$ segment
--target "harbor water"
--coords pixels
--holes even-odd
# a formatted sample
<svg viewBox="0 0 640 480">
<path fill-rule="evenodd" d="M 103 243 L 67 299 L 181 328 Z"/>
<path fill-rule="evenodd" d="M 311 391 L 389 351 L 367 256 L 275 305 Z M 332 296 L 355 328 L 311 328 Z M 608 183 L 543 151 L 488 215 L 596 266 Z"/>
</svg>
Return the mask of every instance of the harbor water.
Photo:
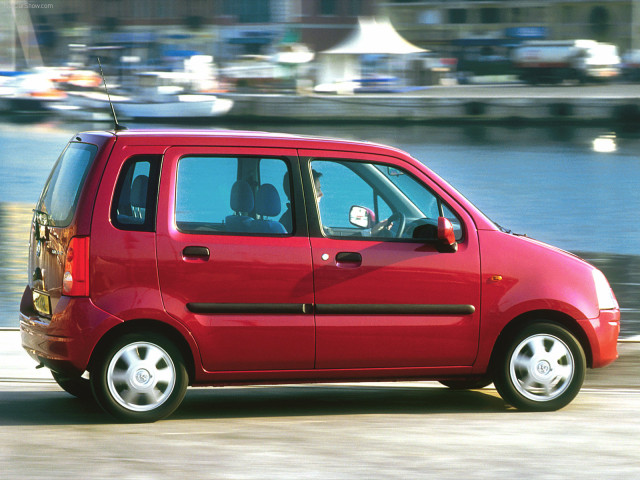
<svg viewBox="0 0 640 480">
<path fill-rule="evenodd" d="M 373 141 L 401 148 L 425 164 L 464 194 L 493 220 L 504 227 L 578 254 L 604 271 L 611 283 L 623 310 L 622 336 L 640 335 L 640 222 L 636 219 L 640 211 L 640 157 L 640 132 L 611 131 L 596 127 L 555 126 L 490 126 L 382 125 L 242 124 L 218 124 L 215 128 L 262 130 Z M 33 208 L 49 172 L 58 155 L 76 131 L 111 128 L 108 124 L 71 124 L 59 120 L 18 122 L 10 117 L 0 120 L 0 327 L 17 327 L 19 301 L 27 281 L 26 259 L 29 227 Z M 129 127 L 158 128 L 147 125 L 129 125 Z"/>
</svg>

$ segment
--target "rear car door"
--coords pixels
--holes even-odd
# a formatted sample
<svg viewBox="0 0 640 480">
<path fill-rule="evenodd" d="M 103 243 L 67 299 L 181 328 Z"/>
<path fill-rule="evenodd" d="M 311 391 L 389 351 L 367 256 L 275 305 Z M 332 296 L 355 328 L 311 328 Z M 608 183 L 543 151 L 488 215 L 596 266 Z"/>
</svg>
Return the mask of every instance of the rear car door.
<svg viewBox="0 0 640 480">
<path fill-rule="evenodd" d="M 313 285 L 310 249 L 304 211 L 294 200 L 302 195 L 297 157 L 295 150 L 256 148 L 172 147 L 165 154 L 160 185 L 157 231 L 157 257 L 161 292 L 166 311 L 190 329 L 199 345 L 204 369 L 211 371 L 235 371 L 309 369 L 314 367 L 315 345 L 314 321 L 312 312 Z"/>
<path fill-rule="evenodd" d="M 386 156 L 308 150 L 299 152 L 307 180 L 307 198 L 317 198 L 316 207 L 309 209 L 316 301 L 316 368 L 436 367 L 472 365 L 477 353 L 480 315 L 480 261 L 477 235 L 471 217 L 455 205 L 450 197 L 419 170 L 408 163 Z M 439 216 L 445 216 L 455 225 L 458 251 L 440 251 L 435 241 Z M 377 217 L 372 228 L 357 227 L 349 221 L 353 205 L 369 212 L 368 216 Z"/>
</svg>

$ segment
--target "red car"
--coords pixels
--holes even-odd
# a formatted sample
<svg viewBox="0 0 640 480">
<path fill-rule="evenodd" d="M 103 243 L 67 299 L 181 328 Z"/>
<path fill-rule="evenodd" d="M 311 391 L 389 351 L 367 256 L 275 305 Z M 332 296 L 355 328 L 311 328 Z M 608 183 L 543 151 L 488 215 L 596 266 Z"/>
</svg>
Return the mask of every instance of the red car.
<svg viewBox="0 0 640 480">
<path fill-rule="evenodd" d="M 603 367 L 616 359 L 620 315 L 617 301 L 603 273 L 573 255 L 502 229 L 420 162 L 398 149 L 368 143 L 250 132 L 134 130 L 113 132 L 82 132 L 73 137 L 55 165 L 35 209 L 31 231 L 28 284 L 20 306 L 23 346 L 39 364 L 48 367 L 62 388 L 79 397 L 92 395 L 105 410 L 124 421 L 154 421 L 176 410 L 188 386 L 391 380 L 437 380 L 453 388 L 479 388 L 492 382 L 507 403 L 525 410 L 554 410 L 566 406 L 580 390 L 587 368 Z"/>
</svg>

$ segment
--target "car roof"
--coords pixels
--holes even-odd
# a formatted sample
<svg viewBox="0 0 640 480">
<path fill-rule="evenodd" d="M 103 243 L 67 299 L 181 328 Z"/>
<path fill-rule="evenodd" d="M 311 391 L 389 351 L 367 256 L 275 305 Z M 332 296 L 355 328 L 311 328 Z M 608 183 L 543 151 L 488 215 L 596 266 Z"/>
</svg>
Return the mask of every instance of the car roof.
<svg viewBox="0 0 640 480">
<path fill-rule="evenodd" d="M 362 141 L 315 136 L 258 131 L 213 129 L 209 130 L 201 129 L 132 129 L 113 132 L 82 132 L 77 135 L 115 135 L 119 141 L 124 140 L 127 144 L 138 145 L 196 146 L 228 146 L 315 149 L 358 151 L 364 153 L 375 153 L 396 156 L 409 157 L 404 151 L 390 146 Z"/>
</svg>

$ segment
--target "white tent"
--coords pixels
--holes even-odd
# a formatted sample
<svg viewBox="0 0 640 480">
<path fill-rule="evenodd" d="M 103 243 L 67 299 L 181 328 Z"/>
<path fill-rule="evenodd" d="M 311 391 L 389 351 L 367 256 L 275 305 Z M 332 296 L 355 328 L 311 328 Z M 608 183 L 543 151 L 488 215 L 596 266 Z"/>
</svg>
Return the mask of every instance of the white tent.
<svg viewBox="0 0 640 480">
<path fill-rule="evenodd" d="M 360 60 L 363 55 L 385 55 L 390 56 L 422 53 L 427 51 L 412 44 L 401 37 L 391 24 L 388 19 L 360 18 L 357 26 L 351 34 L 343 41 L 337 45 L 320 53 L 321 63 L 320 61 L 319 83 L 329 83 L 339 81 L 346 81 L 361 77 L 361 64 Z"/>
<path fill-rule="evenodd" d="M 405 54 L 426 52 L 427 51 L 412 44 L 399 35 L 388 19 L 360 18 L 356 29 L 343 41 L 339 44 L 320 53 L 326 54 L 341 55 L 348 54 L 353 55 L 376 54 Z"/>
</svg>

